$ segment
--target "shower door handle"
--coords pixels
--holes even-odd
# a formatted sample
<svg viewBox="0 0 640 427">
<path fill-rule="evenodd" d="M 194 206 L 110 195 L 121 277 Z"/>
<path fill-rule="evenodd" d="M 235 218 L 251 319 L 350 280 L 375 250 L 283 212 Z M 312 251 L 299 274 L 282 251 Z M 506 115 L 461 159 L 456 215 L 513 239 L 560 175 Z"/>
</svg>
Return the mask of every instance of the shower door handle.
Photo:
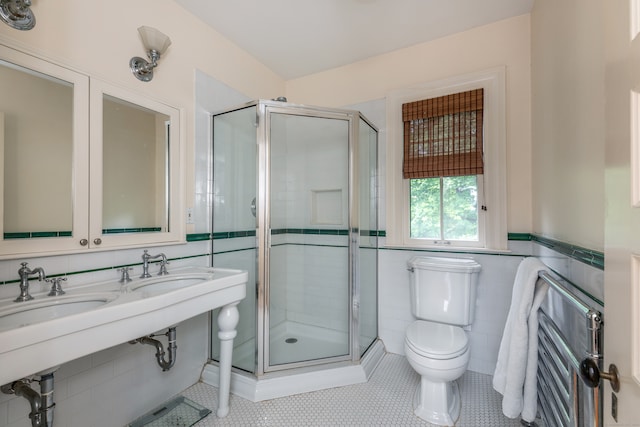
<svg viewBox="0 0 640 427">
<path fill-rule="evenodd" d="M 254 197 L 250 205 L 250 208 L 253 216 L 256 217 L 256 206 L 257 208 L 256 202 L 256 198 Z"/>
</svg>

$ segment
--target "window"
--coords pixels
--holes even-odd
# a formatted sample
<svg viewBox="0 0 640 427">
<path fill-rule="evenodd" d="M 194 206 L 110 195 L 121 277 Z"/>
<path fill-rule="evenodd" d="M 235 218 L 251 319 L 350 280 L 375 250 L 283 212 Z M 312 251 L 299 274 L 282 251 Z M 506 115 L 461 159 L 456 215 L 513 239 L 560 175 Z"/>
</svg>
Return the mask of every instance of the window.
<svg viewBox="0 0 640 427">
<path fill-rule="evenodd" d="M 388 141 L 387 146 L 387 199 L 386 244 L 392 246 L 464 248 L 468 247 L 507 250 L 506 210 L 504 80 L 504 69 L 500 68 L 392 93 L 387 98 Z"/>
<path fill-rule="evenodd" d="M 409 179 L 410 192 L 409 199 L 410 224 L 409 233 L 411 239 L 426 239 L 435 244 L 445 244 L 482 241 L 479 226 L 480 215 L 478 211 L 478 178 L 483 174 L 483 88 L 402 104 L 403 136 L 403 179 Z"/>
</svg>

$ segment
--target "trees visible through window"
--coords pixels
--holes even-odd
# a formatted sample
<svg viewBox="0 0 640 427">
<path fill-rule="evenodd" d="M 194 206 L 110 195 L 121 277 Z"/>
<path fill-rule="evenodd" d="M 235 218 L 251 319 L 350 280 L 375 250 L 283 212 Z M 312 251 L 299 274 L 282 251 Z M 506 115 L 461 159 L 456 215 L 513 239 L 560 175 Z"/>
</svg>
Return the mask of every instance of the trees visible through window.
<svg viewBox="0 0 640 427">
<path fill-rule="evenodd" d="M 410 239 L 428 239 L 436 241 L 478 241 L 479 236 L 478 221 L 478 200 L 477 175 L 468 176 L 410 179 Z"/>
</svg>

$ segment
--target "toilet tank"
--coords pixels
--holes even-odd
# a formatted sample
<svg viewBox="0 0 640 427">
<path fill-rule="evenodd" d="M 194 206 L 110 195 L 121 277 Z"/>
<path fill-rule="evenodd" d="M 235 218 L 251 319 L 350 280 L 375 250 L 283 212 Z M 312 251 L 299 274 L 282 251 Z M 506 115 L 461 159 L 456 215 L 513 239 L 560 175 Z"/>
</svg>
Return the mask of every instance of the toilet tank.
<svg viewBox="0 0 640 427">
<path fill-rule="evenodd" d="M 410 274 L 411 306 L 412 314 L 419 319 L 462 326 L 472 324 L 474 315 L 478 274 L 481 267 L 474 259 L 469 258 L 412 257 L 408 262 Z"/>
</svg>

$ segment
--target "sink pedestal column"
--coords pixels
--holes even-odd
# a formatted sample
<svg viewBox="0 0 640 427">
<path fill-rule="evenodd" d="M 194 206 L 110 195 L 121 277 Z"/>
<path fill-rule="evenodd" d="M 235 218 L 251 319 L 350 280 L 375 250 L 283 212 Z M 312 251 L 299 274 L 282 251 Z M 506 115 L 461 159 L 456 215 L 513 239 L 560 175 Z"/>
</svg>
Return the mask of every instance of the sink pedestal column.
<svg viewBox="0 0 640 427">
<path fill-rule="evenodd" d="M 232 360 L 233 340 L 237 334 L 236 327 L 239 321 L 239 313 L 237 307 L 239 301 L 222 307 L 218 316 L 218 323 L 219 329 L 218 336 L 221 341 L 220 346 L 219 373 L 219 402 L 217 412 L 218 417 L 225 417 L 229 411 L 229 406 L 230 384 Z"/>
</svg>

